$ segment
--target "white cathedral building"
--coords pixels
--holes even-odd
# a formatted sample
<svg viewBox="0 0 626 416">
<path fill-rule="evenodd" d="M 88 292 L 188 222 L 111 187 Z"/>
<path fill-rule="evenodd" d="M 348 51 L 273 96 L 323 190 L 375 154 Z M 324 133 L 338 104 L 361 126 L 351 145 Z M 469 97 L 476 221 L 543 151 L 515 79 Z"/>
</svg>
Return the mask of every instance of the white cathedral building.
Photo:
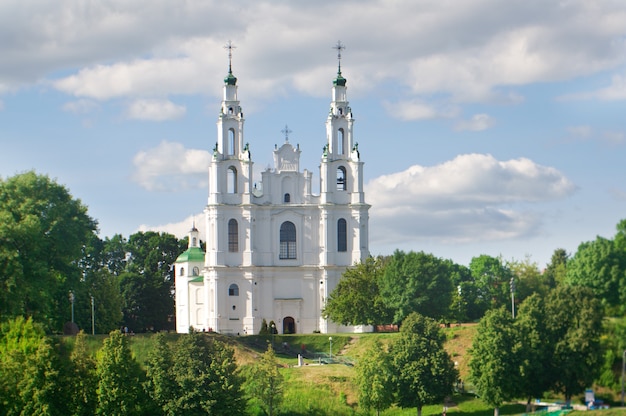
<svg viewBox="0 0 626 416">
<path fill-rule="evenodd" d="M 217 122 L 217 138 L 209 168 L 209 201 L 204 209 L 206 225 L 206 252 L 201 248 L 199 231 L 194 226 L 190 232 L 188 249 L 178 257 L 175 264 L 176 312 L 176 328 L 178 333 L 187 333 L 191 327 L 199 331 L 214 331 L 226 334 L 258 334 L 264 319 L 268 324 L 274 320 L 278 333 L 322 333 L 366 331 L 370 328 L 343 326 L 323 318 L 322 312 L 326 301 L 346 269 L 368 258 L 368 209 L 363 189 L 363 166 L 353 134 L 353 118 L 346 94 L 346 80 L 341 73 L 341 46 L 338 42 L 339 61 L 337 77 L 333 80 L 330 109 L 326 123 L 326 137 L 316 148 L 323 148 L 319 169 L 319 195 L 312 192 L 313 174 L 307 170 L 300 171 L 300 147 L 290 144 L 286 133 L 285 143 L 273 150 L 274 167 L 262 171 L 260 187 L 253 184 L 253 163 L 248 143 L 244 140 L 244 117 L 237 95 L 237 78 L 233 75 L 231 62 L 223 87 L 223 98 Z"/>
</svg>

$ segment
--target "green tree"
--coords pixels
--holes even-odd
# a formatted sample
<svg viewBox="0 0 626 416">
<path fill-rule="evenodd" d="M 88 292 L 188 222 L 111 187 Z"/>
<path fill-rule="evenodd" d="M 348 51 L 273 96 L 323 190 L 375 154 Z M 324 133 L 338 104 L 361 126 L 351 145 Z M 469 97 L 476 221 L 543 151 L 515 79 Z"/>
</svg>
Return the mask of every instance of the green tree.
<svg viewBox="0 0 626 416">
<path fill-rule="evenodd" d="M 173 329 L 172 318 L 174 314 L 174 271 L 171 266 L 179 255 L 185 248 L 184 243 L 171 234 L 151 232 L 139 232 L 130 236 L 126 248 L 129 258 L 126 264 L 126 269 L 120 276 L 120 287 L 123 297 L 123 303 L 124 325 L 137 331 Z"/>
<path fill-rule="evenodd" d="M 0 413 L 7 416 L 32 414 L 49 415 L 66 414 L 65 399 L 67 395 L 61 375 L 58 351 L 52 343 L 45 335 L 43 326 L 35 323 L 29 318 L 17 317 L 1 324 L 0 329 Z"/>
<path fill-rule="evenodd" d="M 222 343 L 211 339 L 204 334 L 193 331 L 180 337 L 175 346 L 176 353 L 174 357 L 173 372 L 177 385 L 178 395 L 168 406 L 167 410 L 172 414 L 197 415 L 226 415 L 243 414 L 245 407 L 242 389 L 242 381 L 237 371 L 233 350 Z"/>
<path fill-rule="evenodd" d="M 74 346 L 70 358 L 70 373 L 68 382 L 71 392 L 69 406 L 71 414 L 75 416 L 90 416 L 96 414 L 98 381 L 96 373 L 96 362 L 91 356 L 88 351 L 86 342 L 87 336 L 84 331 L 80 331 L 76 336 Z"/>
<path fill-rule="evenodd" d="M 246 379 L 244 387 L 248 395 L 259 403 L 265 412 L 271 416 L 275 414 L 281 403 L 283 398 L 283 377 L 279 370 L 279 364 L 272 346 L 268 345 L 267 351 L 262 355 L 260 360 L 252 365 Z"/>
<path fill-rule="evenodd" d="M 372 325 L 390 323 L 394 314 L 386 307 L 380 293 L 379 282 L 385 269 L 386 258 L 380 256 L 375 258 L 371 257 L 351 268 L 347 269 L 344 273 L 336 288 L 330 294 L 323 312 L 324 316 L 335 322 L 345 325 Z"/>
<path fill-rule="evenodd" d="M 420 416 L 423 405 L 441 403 L 446 396 L 452 394 L 453 386 L 458 378 L 458 374 L 450 357 L 444 348 L 445 335 L 435 320 L 413 312 L 403 322 L 401 329 L 401 335 L 391 346 L 390 351 L 396 376 L 396 396 L 398 404 L 403 408 L 416 407 L 418 416 Z"/>
<path fill-rule="evenodd" d="M 551 363 L 553 346 L 550 341 L 550 336 L 546 326 L 546 315 L 543 297 L 536 293 L 529 297 L 521 304 L 514 323 L 514 328 L 517 334 L 517 340 L 515 351 L 517 355 L 516 360 L 519 364 L 519 373 L 520 377 L 517 386 L 519 395 L 527 398 L 527 413 L 530 412 L 530 403 L 533 398 L 540 397 L 551 388 L 553 382 Z"/>
<path fill-rule="evenodd" d="M 486 255 L 482 255 L 472 258 L 469 267 L 477 288 L 477 302 L 480 306 L 483 312 L 488 310 L 510 305 L 510 281 L 513 276 L 512 272 L 502 260 L 500 257 L 493 257 Z"/>
<path fill-rule="evenodd" d="M 150 413 L 155 414 L 166 414 L 170 403 L 174 400 L 177 394 L 177 386 L 173 370 L 173 365 L 174 361 L 172 351 L 168 344 L 164 333 L 160 332 L 153 336 L 154 343 L 152 348 L 148 353 L 146 365 L 146 373 L 147 379 L 143 386 L 151 399 L 151 403 L 154 407 Z"/>
<path fill-rule="evenodd" d="M 139 414 L 143 404 L 141 399 L 142 395 L 140 390 L 142 373 L 138 363 L 132 355 L 128 342 L 128 337 L 122 334 L 118 329 L 110 333 L 98 354 L 97 366 L 98 388 L 97 392 L 98 396 L 97 414 L 109 416 L 123 416 Z"/>
<path fill-rule="evenodd" d="M 581 243 L 572 259 L 567 264 L 566 282 L 572 285 L 588 287 L 594 292 L 595 296 L 599 298 L 609 313 L 624 313 L 626 303 L 626 246 L 622 247 L 619 242 L 598 236 L 594 241 Z M 622 231 L 617 231 L 619 236 Z"/>
<path fill-rule="evenodd" d="M 519 304 L 534 293 L 545 295 L 550 288 L 545 282 L 545 278 L 541 273 L 536 262 L 531 261 L 529 256 L 522 261 L 511 261 L 507 263 L 507 267 L 511 272 L 511 278 L 513 278 L 515 282 L 515 303 Z"/>
<path fill-rule="evenodd" d="M 479 323 L 470 351 L 471 357 L 469 362 L 470 374 L 470 379 L 474 385 L 478 396 L 487 404 L 494 407 L 494 416 L 498 416 L 500 406 L 505 402 L 512 399 L 516 393 L 519 382 L 519 368 L 518 355 L 516 351 L 516 332 L 513 327 L 511 312 L 503 308 L 489 310 Z"/>
<path fill-rule="evenodd" d="M 34 172 L 28 172 L 4 180 L 0 179 L 0 315 L 4 317 L 32 316 L 49 331 L 62 328 L 63 322 L 69 320 L 69 309 L 68 292 L 82 279 L 78 264 L 82 254 L 82 248 L 96 231 L 96 222 L 87 215 L 87 209 L 79 200 L 73 199 L 68 190 L 46 176 L 38 175 Z"/>
<path fill-rule="evenodd" d="M 543 274 L 545 283 L 550 289 L 554 289 L 565 281 L 567 272 L 567 264 L 569 260 L 569 255 L 565 249 L 559 248 L 554 251 L 550 262 L 547 266 Z"/>
<path fill-rule="evenodd" d="M 553 366 L 552 372 L 555 376 L 554 385 L 554 390 L 563 393 L 568 402 L 572 396 L 581 393 L 593 383 L 600 371 L 602 359 L 602 352 L 600 346 L 600 337 L 602 329 L 603 312 L 600 302 L 593 296 L 593 292 L 589 288 L 570 286 L 560 286 L 550 294 L 546 307 L 546 323 L 547 331 L 550 335 L 550 342 L 553 347 L 553 353 L 550 361 Z"/>
<path fill-rule="evenodd" d="M 363 356 L 358 361 L 355 367 L 355 382 L 358 389 L 358 397 L 359 405 L 367 410 L 374 409 L 378 415 L 393 404 L 394 398 L 392 393 L 394 390 L 394 374 L 393 364 L 390 356 L 382 344 L 377 340 L 371 348 L 367 350 Z"/>
<path fill-rule="evenodd" d="M 412 252 L 406 253 L 396 250 L 385 268 L 380 285 L 380 293 L 388 308 L 394 311 L 394 323 L 401 323 L 410 313 L 415 312 L 437 319 L 448 316 L 453 297 L 453 288 L 451 278 L 451 274 L 453 263 L 448 260 L 444 260 L 423 252 Z"/>
</svg>

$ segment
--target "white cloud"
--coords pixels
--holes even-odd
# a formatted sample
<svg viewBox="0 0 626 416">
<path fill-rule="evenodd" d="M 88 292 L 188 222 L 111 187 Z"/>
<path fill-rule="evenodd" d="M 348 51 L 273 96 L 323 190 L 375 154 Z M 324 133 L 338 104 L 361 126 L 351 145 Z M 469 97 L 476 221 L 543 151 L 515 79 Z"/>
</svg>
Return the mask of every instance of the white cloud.
<svg viewBox="0 0 626 416">
<path fill-rule="evenodd" d="M 81 99 L 65 103 L 62 108 L 64 111 L 73 113 L 78 114 L 86 114 L 98 109 L 99 105 L 95 101 L 87 99 Z"/>
<path fill-rule="evenodd" d="M 132 119 L 158 121 L 171 120 L 181 118 L 186 112 L 186 108 L 183 106 L 177 105 L 168 100 L 146 99 L 140 99 L 132 102 L 129 106 L 127 112 L 128 117 Z"/>
<path fill-rule="evenodd" d="M 189 216 L 183 220 L 178 222 L 170 223 L 159 225 L 153 225 L 141 224 L 138 229 L 138 231 L 145 232 L 150 231 L 170 233 L 180 239 L 188 235 L 191 228 L 194 225 L 199 232 L 200 238 L 204 239 L 206 235 L 206 230 L 203 213 L 199 213 L 194 215 Z"/>
<path fill-rule="evenodd" d="M 408 101 L 401 101 L 393 103 L 386 101 L 383 104 L 387 112 L 391 117 L 402 120 L 407 121 L 455 117 L 460 110 L 455 106 L 430 104 L 422 100 L 415 99 Z"/>
<path fill-rule="evenodd" d="M 456 125 L 456 130 L 482 131 L 490 128 L 494 125 L 495 121 L 492 117 L 486 114 L 476 114 L 469 120 L 465 120 L 459 121 Z"/>
<path fill-rule="evenodd" d="M 155 148 L 137 153 L 133 159 L 134 171 L 132 179 L 144 188 L 151 191 L 175 191 L 184 189 L 201 188 L 208 186 L 207 178 L 210 159 L 211 155 L 207 150 L 187 149 L 180 143 L 163 141 Z"/>
<path fill-rule="evenodd" d="M 530 160 L 522 158 L 499 162 L 492 155 L 476 154 L 466 154 L 436 166 L 426 167 L 415 165 L 404 171 L 379 177 L 369 182 L 366 186 L 368 201 L 372 206 L 370 216 L 374 219 L 372 225 L 372 240 L 378 243 L 398 239 L 403 240 L 435 239 L 444 242 L 460 242 L 508 239 L 536 233 L 541 225 L 541 216 L 524 207 L 531 203 L 538 203 L 561 199 L 570 196 L 576 189 L 575 185 L 556 169 L 539 165 Z"/>
</svg>

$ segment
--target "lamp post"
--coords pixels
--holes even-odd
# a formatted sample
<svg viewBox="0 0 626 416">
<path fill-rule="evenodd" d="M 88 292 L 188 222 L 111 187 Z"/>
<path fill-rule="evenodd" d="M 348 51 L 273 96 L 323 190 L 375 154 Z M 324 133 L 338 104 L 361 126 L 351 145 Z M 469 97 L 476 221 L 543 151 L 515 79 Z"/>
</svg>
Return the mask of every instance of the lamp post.
<svg viewBox="0 0 626 416">
<path fill-rule="evenodd" d="M 94 298 L 92 294 L 91 299 L 91 303 L 92 321 L 92 335 L 95 335 L 95 307 Z"/>
<path fill-rule="evenodd" d="M 622 367 L 621 386 L 621 404 L 623 408 L 624 406 L 624 379 L 626 367 L 626 350 L 623 351 L 622 362 Z"/>
<path fill-rule="evenodd" d="M 329 357 L 330 357 L 329 361 L 332 362 L 332 337 L 333 336 L 329 337 Z"/>
<path fill-rule="evenodd" d="M 514 277 L 511 277 L 510 281 L 511 297 L 511 298 L 512 318 L 515 319 L 515 299 L 514 295 L 515 289 L 515 282 Z"/>
<path fill-rule="evenodd" d="M 71 319 L 72 325 L 74 322 L 74 306 L 75 296 L 72 290 L 70 290 L 69 293 L 69 300 L 71 304 Z"/>
<path fill-rule="evenodd" d="M 272 349 L 274 349 L 274 337 L 276 329 L 274 328 L 276 328 L 274 323 L 272 323 L 271 326 L 272 343 Z"/>
</svg>

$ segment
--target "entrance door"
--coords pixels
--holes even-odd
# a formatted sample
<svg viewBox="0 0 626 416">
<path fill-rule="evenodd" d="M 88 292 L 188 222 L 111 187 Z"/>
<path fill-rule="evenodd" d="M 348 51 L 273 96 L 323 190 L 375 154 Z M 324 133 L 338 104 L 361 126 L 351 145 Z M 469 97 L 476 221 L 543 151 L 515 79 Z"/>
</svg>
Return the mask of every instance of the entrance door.
<svg viewBox="0 0 626 416">
<path fill-rule="evenodd" d="M 295 334 L 296 332 L 295 322 L 294 318 L 290 317 L 287 317 L 283 318 L 283 334 Z"/>
</svg>

